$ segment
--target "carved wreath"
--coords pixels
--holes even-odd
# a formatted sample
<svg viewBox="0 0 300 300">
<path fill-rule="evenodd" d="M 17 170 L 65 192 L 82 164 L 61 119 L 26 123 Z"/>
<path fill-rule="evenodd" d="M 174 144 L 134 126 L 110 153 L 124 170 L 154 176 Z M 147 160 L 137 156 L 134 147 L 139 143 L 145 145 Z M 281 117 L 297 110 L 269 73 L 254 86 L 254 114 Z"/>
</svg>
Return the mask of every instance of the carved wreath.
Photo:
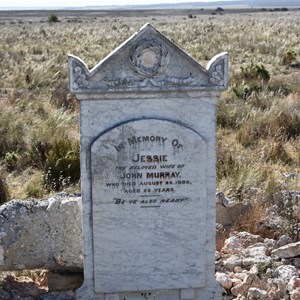
<svg viewBox="0 0 300 300">
<path fill-rule="evenodd" d="M 139 41 L 130 51 L 129 57 L 132 66 L 136 72 L 144 77 L 152 78 L 158 76 L 162 75 L 166 70 L 169 63 L 170 56 L 168 51 L 166 47 L 161 43 L 153 38 L 146 38 Z"/>
</svg>

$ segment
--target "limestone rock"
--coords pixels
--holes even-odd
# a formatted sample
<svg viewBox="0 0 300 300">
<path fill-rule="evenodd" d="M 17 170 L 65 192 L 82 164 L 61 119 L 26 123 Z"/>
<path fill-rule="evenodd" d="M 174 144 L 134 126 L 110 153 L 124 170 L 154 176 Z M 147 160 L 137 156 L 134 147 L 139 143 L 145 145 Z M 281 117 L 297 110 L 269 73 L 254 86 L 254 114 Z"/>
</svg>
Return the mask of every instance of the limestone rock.
<svg viewBox="0 0 300 300">
<path fill-rule="evenodd" d="M 230 271 L 232 271 L 235 267 L 240 266 L 242 266 L 242 260 L 243 260 L 241 256 L 237 255 L 232 255 L 226 259 L 224 259 L 223 263 L 225 268 Z"/>
<path fill-rule="evenodd" d="M 271 264 L 272 262 L 272 258 L 266 254 L 266 249 L 265 245 L 261 244 L 257 244 L 249 247 L 245 250 L 247 250 L 247 255 L 242 261 L 244 267 L 250 267 L 254 265 L 255 264 L 263 264 L 267 266 Z"/>
<path fill-rule="evenodd" d="M 272 253 L 280 258 L 291 258 L 296 257 L 300 255 L 300 240 L 299 242 L 291 243 L 284 246 L 278 248 L 272 251 Z"/>
<path fill-rule="evenodd" d="M 219 223 L 223 225 L 229 227 L 233 225 L 237 220 L 245 215 L 245 213 L 251 209 L 251 205 L 249 204 L 250 203 L 246 204 L 240 202 L 226 201 L 227 200 L 224 195 L 225 194 L 221 192 L 216 194 L 216 217 L 217 223 Z"/>
<path fill-rule="evenodd" d="M 259 243 L 264 241 L 264 239 L 259 235 L 250 234 L 250 233 L 244 231 L 242 232 L 236 232 L 235 235 L 238 239 L 239 238 L 244 246 L 245 247 L 247 247 L 254 244 Z"/>
<path fill-rule="evenodd" d="M 298 271 L 296 267 L 291 265 L 284 265 L 277 267 L 276 270 L 278 273 L 280 278 L 285 281 L 286 284 L 290 281 L 292 277 L 297 276 L 298 276 Z"/>
<path fill-rule="evenodd" d="M 242 273 L 242 268 L 239 266 L 237 266 L 233 269 L 234 273 Z"/>
<path fill-rule="evenodd" d="M 269 299 L 267 291 L 262 290 L 258 288 L 249 288 L 248 292 L 247 297 L 248 300 L 256 300 L 258 299 L 263 300 L 267 300 Z"/>
<path fill-rule="evenodd" d="M 281 278 L 270 278 L 268 281 L 268 285 L 272 288 L 269 290 L 272 290 L 271 295 L 275 295 L 273 296 L 278 298 L 275 299 L 280 299 L 285 296 L 287 288 L 286 285 L 285 281 Z"/>
<path fill-rule="evenodd" d="M 250 288 L 255 288 L 266 291 L 270 289 L 270 286 L 265 282 L 257 276 L 253 274 L 248 274 L 243 281 L 243 282 L 235 286 L 231 289 L 231 293 L 235 296 L 242 295 L 246 295 Z"/>
<path fill-rule="evenodd" d="M 227 290 L 231 288 L 233 284 L 231 279 L 227 274 L 223 273 L 217 272 L 215 276 L 216 276 L 216 280 L 219 281 L 224 289 Z"/>
<path fill-rule="evenodd" d="M 299 288 L 300 288 L 300 278 L 297 278 L 297 276 L 293 276 L 288 283 L 287 288 L 289 292 L 291 292 L 296 289 Z"/>
<path fill-rule="evenodd" d="M 276 244 L 277 248 L 284 246 L 293 242 L 291 238 L 290 237 L 286 235 L 282 235 L 278 240 Z"/>
<path fill-rule="evenodd" d="M 0 207 L 0 271 L 31 269 L 69 270 L 82 269 L 83 265 L 83 259 L 81 217 L 81 198 L 61 193 L 47 200 L 31 200 L 25 201 L 17 200 L 13 200 L 5 204 Z"/>
<path fill-rule="evenodd" d="M 241 241 L 238 237 L 234 236 L 232 236 L 225 240 L 224 245 L 222 249 L 222 252 L 227 253 L 233 253 L 237 254 L 241 252 L 243 249 L 243 247 Z"/>
<path fill-rule="evenodd" d="M 300 300 L 300 288 L 298 288 L 296 289 L 291 292 L 290 293 L 290 300 Z"/>
<path fill-rule="evenodd" d="M 297 267 L 300 268 L 300 257 L 295 258 L 293 259 L 293 263 L 292 264 Z"/>
</svg>

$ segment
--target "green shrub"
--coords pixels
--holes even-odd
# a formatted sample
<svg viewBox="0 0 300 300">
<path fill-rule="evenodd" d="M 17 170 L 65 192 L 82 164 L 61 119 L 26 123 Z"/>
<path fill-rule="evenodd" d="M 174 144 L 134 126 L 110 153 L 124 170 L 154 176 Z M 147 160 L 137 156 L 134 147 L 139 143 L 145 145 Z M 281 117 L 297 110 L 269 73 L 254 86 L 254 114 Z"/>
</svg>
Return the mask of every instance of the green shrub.
<svg viewBox="0 0 300 300">
<path fill-rule="evenodd" d="M 48 17 L 48 21 L 51 22 L 59 22 L 59 20 L 57 16 L 58 15 L 52 14 Z"/>
<path fill-rule="evenodd" d="M 47 159 L 44 170 L 44 182 L 47 187 L 52 189 L 56 191 L 60 190 L 69 185 L 78 182 L 80 178 L 80 153 L 79 142 L 75 141 L 65 140 L 56 140 L 48 154 Z"/>
<path fill-rule="evenodd" d="M 240 72 L 235 75 L 233 79 L 232 86 L 234 92 L 237 97 L 241 98 L 246 100 L 254 91 L 260 91 L 265 83 L 270 80 L 270 75 L 268 71 L 263 64 L 259 63 L 255 63 L 254 62 L 243 64 L 240 68 Z"/>
<path fill-rule="evenodd" d="M 259 63 L 255 63 L 251 62 L 252 63 L 248 63 L 241 66 L 241 74 L 244 80 L 257 80 L 265 82 L 269 81 L 270 77 L 270 75 L 263 64 Z"/>
<path fill-rule="evenodd" d="M 296 60 L 297 55 L 295 51 L 291 49 L 287 49 L 283 54 L 281 59 L 281 63 L 284 65 L 289 65 L 294 61 Z"/>
<path fill-rule="evenodd" d="M 8 171 L 11 171 L 15 169 L 20 158 L 20 157 L 17 153 L 13 151 L 14 152 L 10 152 L 6 153 L 5 158 L 5 164 L 7 168 Z"/>
</svg>

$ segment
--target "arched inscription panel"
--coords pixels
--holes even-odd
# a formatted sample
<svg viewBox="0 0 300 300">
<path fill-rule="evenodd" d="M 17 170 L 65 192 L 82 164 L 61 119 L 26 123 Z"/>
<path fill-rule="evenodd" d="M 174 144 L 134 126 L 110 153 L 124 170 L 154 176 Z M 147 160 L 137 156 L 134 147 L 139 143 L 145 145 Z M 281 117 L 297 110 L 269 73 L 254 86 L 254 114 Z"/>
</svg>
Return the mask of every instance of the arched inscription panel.
<svg viewBox="0 0 300 300">
<path fill-rule="evenodd" d="M 206 169 L 207 157 L 206 142 L 199 134 L 184 126 L 167 120 L 145 119 L 123 124 L 101 135 L 91 146 L 93 233 L 95 293 L 108 293 L 132 291 L 142 291 L 179 288 L 199 288 L 205 286 L 206 200 Z"/>
</svg>

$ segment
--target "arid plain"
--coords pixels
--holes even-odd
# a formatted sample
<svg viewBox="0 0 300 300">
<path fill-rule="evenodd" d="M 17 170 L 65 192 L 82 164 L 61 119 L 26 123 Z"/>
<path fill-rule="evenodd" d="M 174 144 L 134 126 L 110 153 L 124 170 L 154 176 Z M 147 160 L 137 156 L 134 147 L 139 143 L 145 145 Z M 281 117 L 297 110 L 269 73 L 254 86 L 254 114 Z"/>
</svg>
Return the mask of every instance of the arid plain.
<svg viewBox="0 0 300 300">
<path fill-rule="evenodd" d="M 276 11 L 267 9 L 254 11 L 248 10 L 200 10 L 126 11 L 0 11 L 0 166 L 0 198 L 2 202 L 15 198 L 42 197 L 58 191 L 80 191 L 78 107 L 75 99 L 68 91 L 67 55 L 71 53 L 83 59 L 90 69 L 112 51 L 143 25 L 149 22 L 204 66 L 214 55 L 224 51 L 229 52 L 229 89 L 223 93 L 219 101 L 217 138 L 218 142 L 217 190 L 224 192 L 227 197 L 240 201 L 248 201 L 260 208 L 255 212 L 263 214 L 263 207 L 272 205 L 276 197 L 284 198 L 283 191 L 291 192 L 299 189 L 300 107 L 300 38 L 300 10 Z M 294 232 L 294 225 L 286 230 L 298 237 L 298 233 Z M 294 211 L 294 215 L 299 219 L 299 211 Z"/>
</svg>

